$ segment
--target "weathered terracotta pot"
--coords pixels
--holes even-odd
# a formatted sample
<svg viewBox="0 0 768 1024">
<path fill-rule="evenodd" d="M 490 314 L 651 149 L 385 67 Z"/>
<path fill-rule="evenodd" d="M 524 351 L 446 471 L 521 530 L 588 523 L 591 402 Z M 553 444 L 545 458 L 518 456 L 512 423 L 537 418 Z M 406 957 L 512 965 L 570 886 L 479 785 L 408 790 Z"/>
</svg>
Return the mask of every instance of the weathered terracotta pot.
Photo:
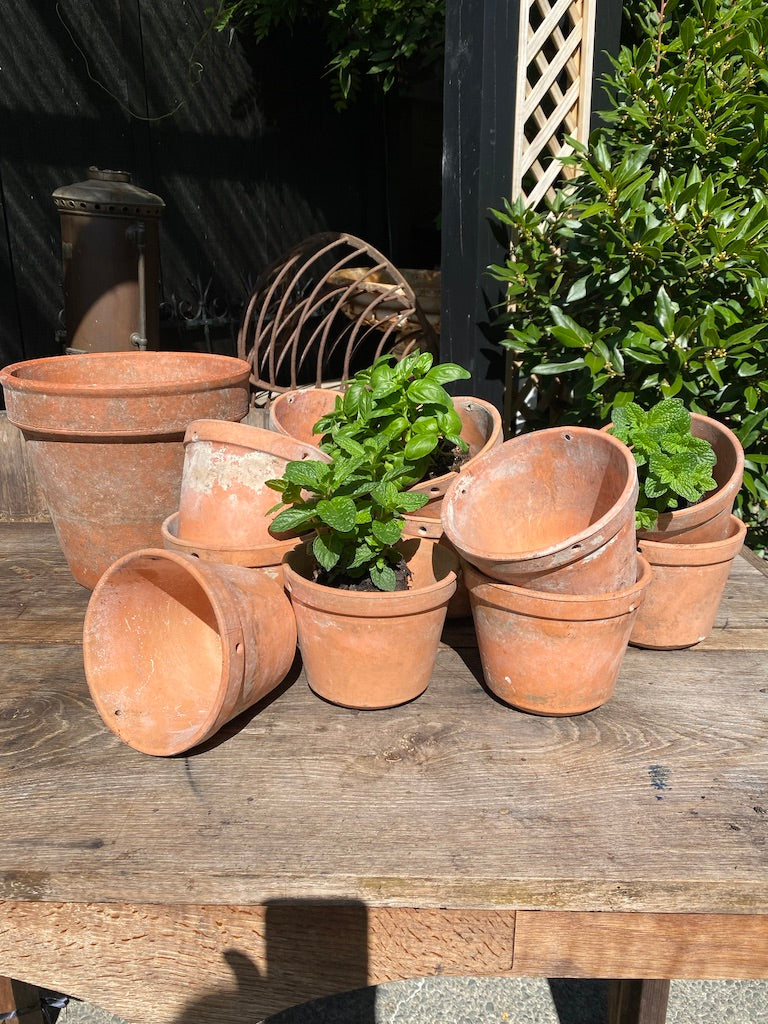
<svg viewBox="0 0 768 1024">
<path fill-rule="evenodd" d="M 268 528 L 276 513 L 268 514 L 280 501 L 280 494 L 266 485 L 266 480 L 282 477 L 287 462 L 310 459 L 328 462 L 330 458 L 311 445 L 257 426 L 214 420 L 200 420 L 190 423 L 184 439 L 185 453 L 176 529 L 179 539 L 213 547 L 253 548 L 273 543 L 275 539 Z"/>
<path fill-rule="evenodd" d="M 86 677 L 93 701 L 105 724 L 131 747 L 151 755 L 176 755 L 212 737 L 224 724 L 265 696 L 285 678 L 295 655 L 296 635 L 294 615 L 280 584 L 242 567 L 209 564 L 179 553 L 146 548 L 123 557 L 104 574 L 92 594 L 85 617 L 83 643 Z"/>
<path fill-rule="evenodd" d="M 90 589 L 110 564 L 129 551 L 161 544 L 161 522 L 177 508 L 184 456 L 183 437 L 189 421 L 202 417 L 237 420 L 248 413 L 250 365 L 242 360 L 207 353 L 135 352 L 105 352 L 52 357 L 13 364 L 0 372 L 9 419 L 23 431 L 31 464 L 44 493 L 59 540 L 75 580 Z"/>
<path fill-rule="evenodd" d="M 418 539 L 422 542 L 417 554 L 419 558 L 433 559 L 432 549 L 436 544 L 449 551 L 455 556 L 456 551 L 445 536 L 440 519 L 421 517 L 417 514 L 404 514 L 403 536 L 405 540 Z M 447 606 L 447 618 L 452 619 L 469 617 L 471 613 L 468 593 L 463 577 L 463 573 L 457 558 L 457 584 L 456 589 Z"/>
<path fill-rule="evenodd" d="M 691 413 L 691 430 L 694 436 L 706 439 L 713 447 L 717 460 L 713 472 L 718 487 L 694 505 L 660 515 L 654 531 L 640 531 L 638 536 L 647 540 L 674 543 L 704 543 L 726 538 L 730 533 L 729 518 L 733 510 L 735 500 L 742 485 L 744 468 L 744 452 L 740 441 L 730 429 L 713 419 L 696 413 Z M 602 429 L 610 429 L 610 424 Z"/>
<path fill-rule="evenodd" d="M 161 531 L 164 549 L 175 551 L 199 559 L 204 562 L 243 566 L 262 573 L 283 585 L 283 556 L 306 541 L 308 535 L 287 537 L 286 539 L 274 539 L 269 543 L 251 548 L 243 548 L 224 545 L 212 546 L 182 539 L 178 535 L 178 513 L 173 513 L 162 525 Z"/>
<path fill-rule="evenodd" d="M 638 578 L 631 586 L 612 593 L 588 595 L 564 595 L 535 591 L 497 582 L 484 575 L 471 565 L 464 565 L 485 681 L 492 692 L 505 702 L 519 709 L 541 715 L 560 716 L 580 714 L 600 706 L 612 696 L 634 621 L 651 580 L 651 568 L 642 556 L 638 560 Z"/>
<path fill-rule="evenodd" d="M 344 395 L 342 391 L 328 388 L 306 388 L 282 393 L 273 400 L 269 408 L 269 420 L 271 429 L 284 435 L 293 437 L 306 443 L 318 446 L 322 435 L 313 433 L 313 427 L 321 417 L 334 410 L 336 397 Z"/>
<path fill-rule="evenodd" d="M 587 428 L 569 427 L 542 430 L 511 439 L 467 465 L 448 489 L 442 509 L 442 522 L 447 537 L 461 556 L 489 577 L 515 585 L 560 594 L 606 594 L 632 586 L 636 577 L 636 551 L 634 511 L 638 490 L 636 466 L 628 448 L 609 434 Z"/>
<path fill-rule="evenodd" d="M 364 593 L 323 586 L 310 581 L 311 563 L 305 548 L 288 554 L 284 566 L 285 583 L 296 617 L 300 649 L 309 686 L 319 696 L 335 704 L 360 709 L 386 708 L 415 699 L 426 689 L 433 669 L 448 602 L 456 587 L 457 558 L 447 550 L 433 546 L 435 559 L 416 559 L 419 542 L 414 540 L 402 546 L 413 575 L 409 591 Z"/>
<path fill-rule="evenodd" d="M 503 435 L 503 427 L 501 415 L 495 407 L 486 401 L 470 396 L 453 397 L 454 407 L 462 422 L 461 437 L 469 445 L 469 458 L 462 468 L 462 472 L 472 461 L 501 444 Z M 428 494 L 429 502 L 419 510 L 418 516 L 423 519 L 429 518 L 440 521 L 443 500 L 449 486 L 457 477 L 457 472 L 451 472 L 435 478 L 423 481 L 413 486 L 410 490 Z"/>
<path fill-rule="evenodd" d="M 643 606 L 635 622 L 630 639 L 631 645 L 656 649 L 677 649 L 689 647 L 705 639 L 712 630 L 724 589 L 734 560 L 742 548 L 746 534 L 746 525 L 732 514 L 728 522 L 728 536 L 721 540 L 690 544 L 661 542 L 639 539 L 640 551 L 652 566 L 653 578 Z"/>
</svg>

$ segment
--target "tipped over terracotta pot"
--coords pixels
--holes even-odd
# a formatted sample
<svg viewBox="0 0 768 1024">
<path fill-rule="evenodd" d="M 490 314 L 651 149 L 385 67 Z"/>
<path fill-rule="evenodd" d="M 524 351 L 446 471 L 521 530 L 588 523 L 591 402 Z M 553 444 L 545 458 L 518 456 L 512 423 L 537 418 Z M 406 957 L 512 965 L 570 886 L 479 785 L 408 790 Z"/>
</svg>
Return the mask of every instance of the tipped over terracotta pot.
<svg viewBox="0 0 768 1024">
<path fill-rule="evenodd" d="M 147 548 L 124 556 L 105 573 L 91 596 L 84 622 L 83 645 L 86 679 L 97 710 L 108 728 L 136 750 L 155 755 L 180 754 L 213 736 L 227 722 L 260 700 L 284 679 L 295 657 L 296 625 L 290 605 L 280 584 L 248 569 L 201 562 L 191 556 Z"/>
<path fill-rule="evenodd" d="M 548 429 L 521 435 L 484 454 L 465 467 L 450 486 L 443 503 L 442 521 L 446 536 L 462 558 L 490 577 L 513 585 L 562 594 L 607 594 L 633 585 L 636 572 L 636 549 L 634 512 L 638 491 L 637 471 L 631 452 L 624 444 L 605 432 L 578 427 Z"/>
<path fill-rule="evenodd" d="M 319 446 L 322 434 L 313 433 L 313 428 L 319 419 L 334 409 L 336 397 L 344 395 L 342 391 L 329 388 L 303 388 L 282 393 L 273 400 L 269 408 L 269 420 L 272 430 L 315 446 Z"/>
</svg>

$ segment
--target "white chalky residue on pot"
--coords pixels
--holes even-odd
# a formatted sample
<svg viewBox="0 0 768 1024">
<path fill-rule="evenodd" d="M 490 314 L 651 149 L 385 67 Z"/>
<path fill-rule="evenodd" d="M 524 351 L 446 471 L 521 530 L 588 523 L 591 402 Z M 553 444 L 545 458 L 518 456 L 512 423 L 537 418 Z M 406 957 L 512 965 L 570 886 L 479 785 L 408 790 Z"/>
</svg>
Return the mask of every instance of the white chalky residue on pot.
<svg viewBox="0 0 768 1024">
<path fill-rule="evenodd" d="M 187 447 L 184 470 L 184 486 L 203 494 L 210 494 L 215 486 L 225 490 L 235 487 L 246 487 L 256 494 L 263 493 L 267 480 L 282 477 L 286 461 L 260 451 L 244 451 L 234 456 L 222 450 L 209 441 L 196 441 Z"/>
</svg>

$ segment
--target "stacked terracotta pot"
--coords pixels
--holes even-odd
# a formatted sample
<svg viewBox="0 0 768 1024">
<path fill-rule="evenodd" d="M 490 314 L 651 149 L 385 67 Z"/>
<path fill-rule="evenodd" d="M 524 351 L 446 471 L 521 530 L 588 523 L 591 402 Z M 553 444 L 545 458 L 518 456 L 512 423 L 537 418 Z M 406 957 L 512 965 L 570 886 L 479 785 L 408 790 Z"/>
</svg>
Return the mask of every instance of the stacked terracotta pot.
<svg viewBox="0 0 768 1024">
<path fill-rule="evenodd" d="M 627 447 L 610 435 L 586 428 L 570 427 L 538 431 L 512 439 L 476 461 L 458 476 L 447 492 L 441 513 L 445 534 L 462 557 L 485 679 L 493 694 L 519 709 L 546 715 L 573 715 L 596 707 L 611 697 L 633 623 L 652 575 L 646 559 L 637 555 L 634 518 L 638 487 L 635 462 Z"/>
<path fill-rule="evenodd" d="M 732 564 L 743 545 L 746 534 L 746 525 L 733 514 L 734 502 L 742 484 L 744 467 L 744 451 L 738 439 L 727 427 L 712 419 L 695 413 L 691 415 L 692 434 L 708 441 L 714 449 L 716 460 L 713 474 L 718 487 L 694 505 L 661 515 L 653 532 L 643 531 L 638 535 L 639 549 L 654 569 L 652 582 L 631 634 L 630 644 L 655 649 L 677 649 L 689 647 L 703 640 L 711 632 Z"/>
</svg>

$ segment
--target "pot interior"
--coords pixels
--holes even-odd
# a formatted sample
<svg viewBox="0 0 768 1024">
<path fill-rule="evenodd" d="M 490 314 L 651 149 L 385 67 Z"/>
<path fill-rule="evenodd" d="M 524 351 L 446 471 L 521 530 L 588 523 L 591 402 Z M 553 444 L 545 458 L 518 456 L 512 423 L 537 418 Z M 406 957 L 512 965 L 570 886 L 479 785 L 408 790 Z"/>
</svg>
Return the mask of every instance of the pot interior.
<svg viewBox="0 0 768 1024">
<path fill-rule="evenodd" d="M 555 547 L 589 529 L 616 506 L 631 486 L 634 477 L 632 464 L 618 445 L 594 436 L 599 432 L 581 433 L 565 429 L 522 436 L 499 447 L 461 474 L 456 484 L 448 513 L 455 534 L 468 549 L 516 555 Z"/>
</svg>

